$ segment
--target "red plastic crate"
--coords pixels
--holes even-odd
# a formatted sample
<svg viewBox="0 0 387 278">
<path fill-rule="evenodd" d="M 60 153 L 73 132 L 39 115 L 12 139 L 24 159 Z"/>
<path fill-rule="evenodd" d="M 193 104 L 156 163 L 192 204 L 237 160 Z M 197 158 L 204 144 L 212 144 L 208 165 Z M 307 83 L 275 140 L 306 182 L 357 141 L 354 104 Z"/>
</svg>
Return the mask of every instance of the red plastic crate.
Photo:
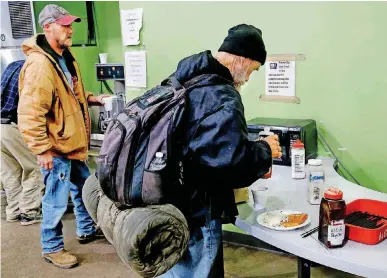
<svg viewBox="0 0 387 278">
<path fill-rule="evenodd" d="M 369 229 L 352 225 L 350 224 L 346 224 L 347 229 L 349 230 L 348 235 L 349 239 L 358 242 L 366 244 L 373 245 L 377 244 L 387 238 L 387 220 L 384 220 L 384 225 L 376 229 Z M 387 202 L 380 201 L 368 199 L 357 199 L 347 204 L 346 209 L 346 215 L 350 214 L 357 211 L 366 212 L 370 214 L 382 216 L 387 218 Z"/>
</svg>

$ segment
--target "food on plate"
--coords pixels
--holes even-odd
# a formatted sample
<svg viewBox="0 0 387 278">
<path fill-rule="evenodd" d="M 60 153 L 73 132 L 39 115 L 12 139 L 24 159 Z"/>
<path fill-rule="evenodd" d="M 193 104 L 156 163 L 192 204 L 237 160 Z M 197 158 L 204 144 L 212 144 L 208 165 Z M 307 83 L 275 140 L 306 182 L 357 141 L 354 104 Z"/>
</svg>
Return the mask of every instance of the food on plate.
<svg viewBox="0 0 387 278">
<path fill-rule="evenodd" d="M 308 214 L 304 213 L 297 213 L 289 214 L 282 211 L 272 211 L 263 214 L 261 219 L 261 223 L 263 224 L 274 228 L 283 227 L 287 228 L 296 227 L 304 223 L 308 218 Z"/>
<path fill-rule="evenodd" d="M 287 217 L 286 221 L 282 222 L 281 225 L 281 226 L 288 227 L 293 227 L 298 226 L 302 224 L 307 220 L 308 216 L 307 214 L 303 213 L 301 214 L 291 214 L 287 215 Z"/>
<path fill-rule="evenodd" d="M 280 227 L 282 222 L 286 221 L 287 217 L 287 215 L 282 213 L 272 212 L 268 212 L 266 216 L 263 220 L 264 223 L 269 226 L 274 227 Z"/>
</svg>

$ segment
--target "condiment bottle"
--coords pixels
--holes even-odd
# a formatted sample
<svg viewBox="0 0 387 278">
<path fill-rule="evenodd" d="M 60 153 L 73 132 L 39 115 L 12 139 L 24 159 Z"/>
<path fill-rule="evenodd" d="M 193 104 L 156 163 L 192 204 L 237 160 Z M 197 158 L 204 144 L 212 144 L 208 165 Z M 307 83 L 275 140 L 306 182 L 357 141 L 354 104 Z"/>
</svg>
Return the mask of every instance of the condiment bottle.
<svg viewBox="0 0 387 278">
<path fill-rule="evenodd" d="M 261 140 L 269 136 L 275 135 L 273 134 L 275 133 L 270 131 L 270 127 L 264 127 L 264 130 L 259 132 L 259 140 Z M 271 178 L 272 174 L 272 168 L 271 166 L 268 173 L 267 173 L 261 178 L 266 179 L 267 179 Z"/>
<path fill-rule="evenodd" d="M 319 224 L 319 231 L 318 236 L 319 240 L 323 243 L 329 248 L 335 248 L 344 246 L 347 240 L 346 229 L 345 225 L 346 205 L 345 201 L 343 199 L 343 192 L 337 188 L 333 187 L 329 187 L 325 192 L 320 205 Z"/>
<path fill-rule="evenodd" d="M 323 164 L 321 159 L 309 159 L 308 164 L 308 202 L 313 205 L 317 205 L 321 203 L 322 196 L 323 194 L 323 190 L 325 179 L 324 169 Z"/>
<path fill-rule="evenodd" d="M 291 162 L 292 174 L 292 178 L 297 179 L 304 179 L 306 175 L 305 168 L 305 150 L 304 145 L 298 138 L 297 141 L 292 145 L 291 152 Z"/>
</svg>

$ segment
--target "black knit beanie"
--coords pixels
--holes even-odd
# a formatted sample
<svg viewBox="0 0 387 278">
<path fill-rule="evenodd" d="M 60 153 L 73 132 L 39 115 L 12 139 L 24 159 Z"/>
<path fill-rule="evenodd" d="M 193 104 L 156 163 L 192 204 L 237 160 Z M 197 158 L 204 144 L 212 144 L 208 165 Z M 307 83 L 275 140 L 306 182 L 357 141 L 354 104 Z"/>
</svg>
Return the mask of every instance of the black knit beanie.
<svg viewBox="0 0 387 278">
<path fill-rule="evenodd" d="M 263 66 L 265 62 L 267 54 L 264 42 L 262 38 L 262 34 L 261 30 L 251 25 L 241 24 L 231 28 L 228 32 L 228 36 L 224 39 L 223 43 L 218 51 L 221 51 L 251 59 L 260 62 Z"/>
</svg>

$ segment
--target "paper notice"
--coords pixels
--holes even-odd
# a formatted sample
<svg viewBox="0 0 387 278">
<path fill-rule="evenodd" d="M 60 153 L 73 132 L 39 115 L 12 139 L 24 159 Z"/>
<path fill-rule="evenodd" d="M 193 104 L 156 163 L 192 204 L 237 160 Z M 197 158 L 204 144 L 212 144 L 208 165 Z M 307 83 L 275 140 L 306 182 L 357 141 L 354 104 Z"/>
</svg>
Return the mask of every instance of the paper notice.
<svg viewBox="0 0 387 278">
<path fill-rule="evenodd" d="M 140 30 L 142 27 L 143 9 L 141 8 L 137 8 L 139 9 L 127 10 L 120 10 L 121 25 L 121 29 L 123 44 L 125 46 L 134 45 L 138 45 L 140 42 Z"/>
<path fill-rule="evenodd" d="M 296 95 L 295 88 L 295 61 L 289 61 L 283 60 L 285 61 L 269 61 L 265 67 L 266 95 L 269 96 L 287 96 L 292 97 Z"/>
<path fill-rule="evenodd" d="M 125 81 L 125 87 L 138 87 L 145 88 L 147 83 L 146 59 L 146 51 L 126 51 L 125 54 L 125 74 L 126 72 Z"/>
</svg>

